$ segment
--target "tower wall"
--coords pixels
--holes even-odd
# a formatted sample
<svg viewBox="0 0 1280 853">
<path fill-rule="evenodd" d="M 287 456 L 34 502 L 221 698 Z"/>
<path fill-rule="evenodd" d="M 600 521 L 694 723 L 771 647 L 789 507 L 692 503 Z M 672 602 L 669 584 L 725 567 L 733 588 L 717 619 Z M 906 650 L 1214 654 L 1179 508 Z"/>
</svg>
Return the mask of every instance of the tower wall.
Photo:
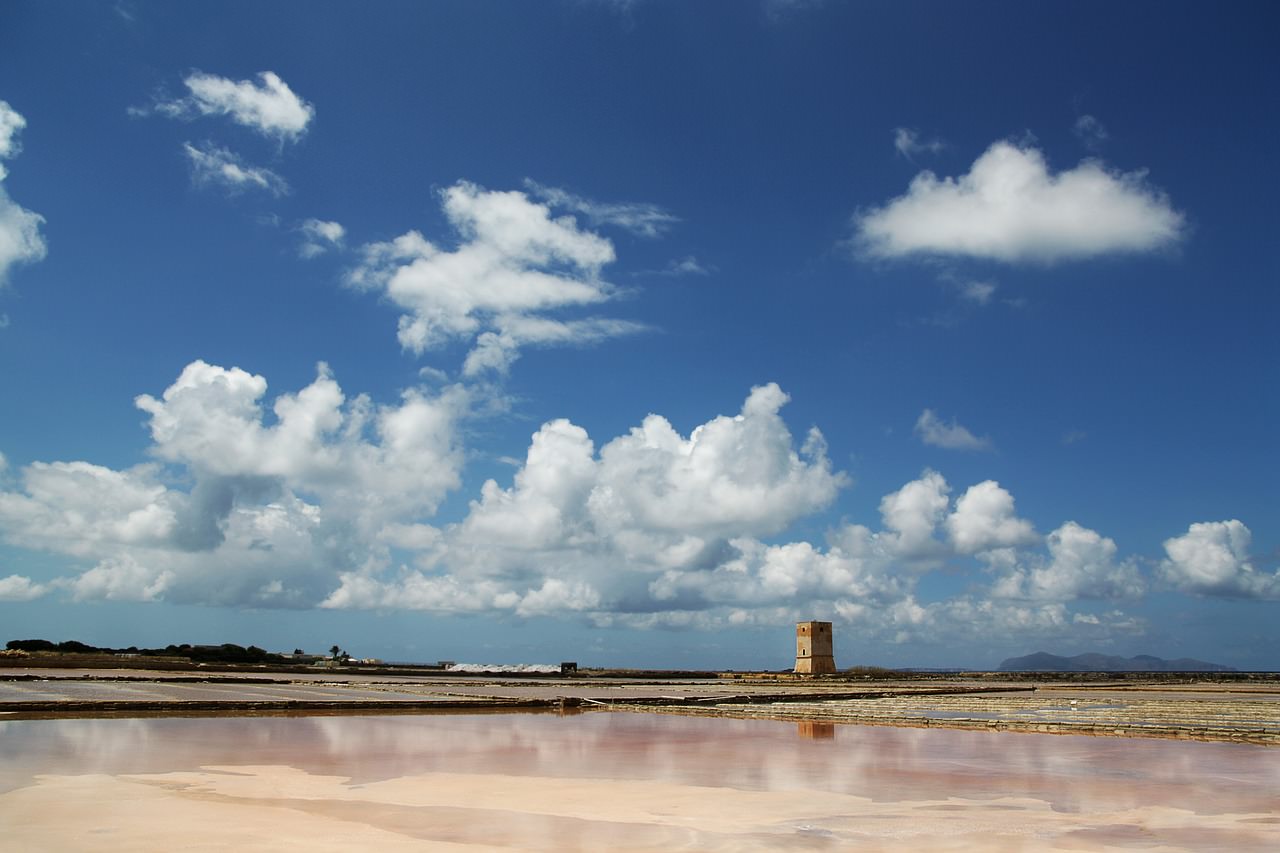
<svg viewBox="0 0 1280 853">
<path fill-rule="evenodd" d="M 796 632 L 796 663 L 794 672 L 800 674 L 829 674 L 837 671 L 834 659 L 832 631 L 832 623 L 828 622 L 809 621 L 797 623 Z"/>
</svg>

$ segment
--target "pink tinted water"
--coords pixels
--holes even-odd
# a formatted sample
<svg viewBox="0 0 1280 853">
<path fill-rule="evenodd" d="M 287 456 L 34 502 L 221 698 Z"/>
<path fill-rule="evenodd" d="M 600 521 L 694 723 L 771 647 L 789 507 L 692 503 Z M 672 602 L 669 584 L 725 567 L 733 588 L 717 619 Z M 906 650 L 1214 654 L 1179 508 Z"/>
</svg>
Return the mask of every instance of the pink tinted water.
<svg viewBox="0 0 1280 853">
<path fill-rule="evenodd" d="M 574 714 L 180 718 L 0 721 L 0 793 L 30 785 L 37 775 L 150 774 L 239 765 L 284 765 L 318 775 L 345 776 L 356 785 L 440 772 L 580 779 L 651 781 L 743 791 L 820 791 L 864 797 L 880 803 L 1025 797 L 1045 802 L 1056 812 L 1087 814 L 1157 806 L 1209 815 L 1246 814 L 1270 816 L 1279 824 L 1280 750 L 1233 744 L 852 726 L 615 713 Z M 1106 843 L 1125 845 L 1122 829 Z"/>
</svg>

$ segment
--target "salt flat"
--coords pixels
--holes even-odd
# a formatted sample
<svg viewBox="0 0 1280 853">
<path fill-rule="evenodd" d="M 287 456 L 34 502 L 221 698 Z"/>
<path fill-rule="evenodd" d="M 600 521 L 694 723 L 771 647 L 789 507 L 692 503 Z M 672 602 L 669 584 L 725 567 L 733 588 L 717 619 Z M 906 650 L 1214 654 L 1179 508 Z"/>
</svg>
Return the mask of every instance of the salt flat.
<svg viewBox="0 0 1280 853">
<path fill-rule="evenodd" d="M 97 715 L 108 713 L 418 712 L 509 707 L 577 707 L 604 710 L 645 709 L 675 713 L 820 721 L 852 724 L 976 728 L 1132 737 L 1184 738 L 1280 745 L 1280 682 L 1271 677 L 1257 680 L 1063 679 L 1038 683 L 1001 677 L 905 679 L 803 679 L 760 675 L 678 679 L 619 675 L 570 678 L 371 673 L 335 671 L 277 672 L 255 670 L 164 672 L 143 670 L 43 669 L 26 667 L 0 670 L 0 716 Z"/>
</svg>

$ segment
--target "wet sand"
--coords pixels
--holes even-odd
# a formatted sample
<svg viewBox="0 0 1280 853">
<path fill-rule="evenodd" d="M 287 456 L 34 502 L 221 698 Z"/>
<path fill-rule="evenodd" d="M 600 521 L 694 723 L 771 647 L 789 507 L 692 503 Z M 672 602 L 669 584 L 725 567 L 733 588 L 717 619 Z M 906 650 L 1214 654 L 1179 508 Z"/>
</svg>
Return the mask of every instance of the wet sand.
<svg viewBox="0 0 1280 853">
<path fill-rule="evenodd" d="M 621 713 L 613 714 L 5 721 L 0 731 L 0 850 L 320 850 L 387 849 L 657 850 L 846 849 L 871 850 L 1272 850 L 1280 848 L 1280 750 L 1248 745 L 831 725 Z"/>
</svg>

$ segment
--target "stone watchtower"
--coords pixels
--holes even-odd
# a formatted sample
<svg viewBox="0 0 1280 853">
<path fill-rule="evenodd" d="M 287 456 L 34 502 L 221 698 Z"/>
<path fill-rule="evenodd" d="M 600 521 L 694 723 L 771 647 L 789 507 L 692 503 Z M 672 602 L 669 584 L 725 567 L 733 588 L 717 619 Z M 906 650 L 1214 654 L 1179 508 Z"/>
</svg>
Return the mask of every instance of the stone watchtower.
<svg viewBox="0 0 1280 853">
<path fill-rule="evenodd" d="M 832 623 L 828 622 L 811 621 L 797 623 L 796 632 L 796 663 L 794 672 L 798 674 L 829 674 L 837 672 L 833 652 Z"/>
</svg>

